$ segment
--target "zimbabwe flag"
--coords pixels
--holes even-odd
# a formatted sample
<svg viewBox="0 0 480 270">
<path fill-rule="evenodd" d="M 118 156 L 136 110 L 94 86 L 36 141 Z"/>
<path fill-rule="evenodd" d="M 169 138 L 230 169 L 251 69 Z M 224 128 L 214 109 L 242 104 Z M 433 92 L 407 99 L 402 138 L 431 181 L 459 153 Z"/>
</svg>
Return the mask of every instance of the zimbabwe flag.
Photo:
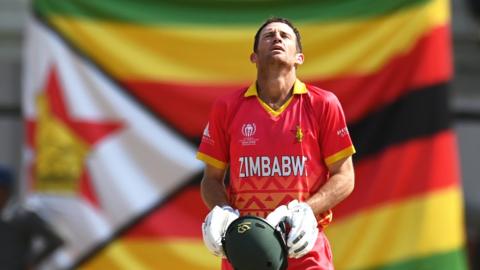
<svg viewBox="0 0 480 270">
<path fill-rule="evenodd" d="M 195 157 L 196 148 L 214 99 L 220 95 L 249 85 L 255 78 L 255 66 L 249 62 L 255 32 L 264 20 L 274 15 L 289 18 L 300 29 L 306 61 L 297 72 L 301 80 L 334 92 L 342 103 L 357 151 L 355 157 L 356 187 L 352 195 L 334 210 L 334 223 L 326 230 L 332 244 L 336 269 L 437 269 L 465 269 L 463 203 L 461 191 L 456 137 L 452 129 L 448 105 L 449 83 L 452 73 L 449 2 L 445 0 L 399 0 L 385 1 L 363 0 L 323 1 L 155 0 L 34 0 L 26 30 L 23 100 L 25 127 L 24 167 L 28 202 L 53 225 L 66 244 L 44 265 L 50 269 L 76 268 L 84 269 L 218 269 L 220 262 L 203 247 L 200 224 L 208 211 L 201 201 L 198 185 L 203 166 Z"/>
</svg>

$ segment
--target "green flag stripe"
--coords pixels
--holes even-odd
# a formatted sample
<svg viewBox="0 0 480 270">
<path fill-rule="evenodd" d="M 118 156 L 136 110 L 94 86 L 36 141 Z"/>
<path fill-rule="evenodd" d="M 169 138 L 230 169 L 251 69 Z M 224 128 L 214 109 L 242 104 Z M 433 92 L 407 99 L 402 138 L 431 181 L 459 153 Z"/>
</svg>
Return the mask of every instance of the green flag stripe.
<svg viewBox="0 0 480 270">
<path fill-rule="evenodd" d="M 364 269 L 362 270 L 409 270 L 413 269 L 432 270 L 463 270 L 468 269 L 466 261 L 466 257 L 463 249 L 459 249 L 454 251 L 432 255 L 427 257 L 417 258 L 396 263 L 382 266 Z"/>
<path fill-rule="evenodd" d="M 307 0 L 291 1 L 287 0 L 275 1 L 262 1 L 200 0 L 196 1 L 190 0 L 169 1 L 165 0 L 136 1 L 126 0 L 35 0 L 32 7 L 40 16 L 61 15 L 88 18 L 96 20 L 109 20 L 131 22 L 146 24 L 219 24 L 223 25 L 250 24 L 257 24 L 272 16 L 282 16 L 296 21 L 329 21 L 350 18 L 359 19 L 383 15 L 428 2 L 430 0 L 402 0 L 388 1 L 366 0 L 344 0 L 340 3 L 334 0 L 318 1 Z"/>
</svg>

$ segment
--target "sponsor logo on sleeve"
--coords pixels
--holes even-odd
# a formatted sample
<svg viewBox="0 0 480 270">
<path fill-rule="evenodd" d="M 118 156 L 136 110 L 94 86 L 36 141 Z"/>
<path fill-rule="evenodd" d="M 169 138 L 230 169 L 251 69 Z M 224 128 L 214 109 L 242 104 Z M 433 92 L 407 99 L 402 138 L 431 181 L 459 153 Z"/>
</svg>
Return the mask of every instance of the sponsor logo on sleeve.
<svg viewBox="0 0 480 270">
<path fill-rule="evenodd" d="M 339 137 L 344 137 L 348 135 L 349 134 L 348 129 L 349 128 L 345 127 L 343 128 L 336 131 L 338 132 L 336 132 Z"/>
<path fill-rule="evenodd" d="M 208 122 L 203 132 L 203 136 L 208 137 L 210 137 L 209 127 L 209 123 Z"/>
<path fill-rule="evenodd" d="M 203 134 L 202 141 L 212 145 L 216 142 L 212 139 L 212 138 L 210 134 L 209 124 L 208 122 L 203 132 Z"/>
</svg>

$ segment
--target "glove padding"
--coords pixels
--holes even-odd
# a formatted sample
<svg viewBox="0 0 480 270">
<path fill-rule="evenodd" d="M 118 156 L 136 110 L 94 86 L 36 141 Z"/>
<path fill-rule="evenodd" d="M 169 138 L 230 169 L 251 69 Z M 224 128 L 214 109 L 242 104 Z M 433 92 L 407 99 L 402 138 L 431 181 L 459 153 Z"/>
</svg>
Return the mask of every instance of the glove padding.
<svg viewBox="0 0 480 270">
<path fill-rule="evenodd" d="M 287 205 L 289 206 L 282 205 L 278 207 L 266 217 L 267 222 L 275 228 L 276 228 L 279 223 L 283 221 L 290 225 L 290 230 L 287 237 L 287 244 L 289 256 L 291 258 L 299 258 L 305 255 L 312 250 L 318 236 L 317 220 L 310 206 L 306 203 L 293 200 Z"/>
<path fill-rule="evenodd" d="M 206 247 L 215 255 L 221 257 L 225 257 L 225 256 L 221 241 L 224 234 L 229 225 L 236 219 L 239 217 L 239 212 L 231 207 L 229 206 L 222 206 L 224 207 L 215 206 L 209 213 L 202 224 L 202 228 L 203 240 Z"/>
</svg>

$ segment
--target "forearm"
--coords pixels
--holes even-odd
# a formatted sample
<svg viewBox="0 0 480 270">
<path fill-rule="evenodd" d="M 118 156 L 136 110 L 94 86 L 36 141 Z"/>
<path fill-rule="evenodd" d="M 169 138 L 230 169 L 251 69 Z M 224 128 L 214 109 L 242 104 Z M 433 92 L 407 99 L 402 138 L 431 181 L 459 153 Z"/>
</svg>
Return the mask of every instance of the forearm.
<svg viewBox="0 0 480 270">
<path fill-rule="evenodd" d="M 312 196 L 306 201 L 312 209 L 315 215 L 320 214 L 332 208 L 343 200 L 350 195 L 353 190 L 354 186 L 354 180 L 353 169 L 351 173 L 338 173 L 331 176 L 328 180 L 319 190 L 319 191 Z"/>
<path fill-rule="evenodd" d="M 201 183 L 201 192 L 202 198 L 207 207 L 211 209 L 216 205 L 225 205 L 229 204 L 225 187 L 222 183 L 217 181 L 204 178 Z"/>
</svg>

